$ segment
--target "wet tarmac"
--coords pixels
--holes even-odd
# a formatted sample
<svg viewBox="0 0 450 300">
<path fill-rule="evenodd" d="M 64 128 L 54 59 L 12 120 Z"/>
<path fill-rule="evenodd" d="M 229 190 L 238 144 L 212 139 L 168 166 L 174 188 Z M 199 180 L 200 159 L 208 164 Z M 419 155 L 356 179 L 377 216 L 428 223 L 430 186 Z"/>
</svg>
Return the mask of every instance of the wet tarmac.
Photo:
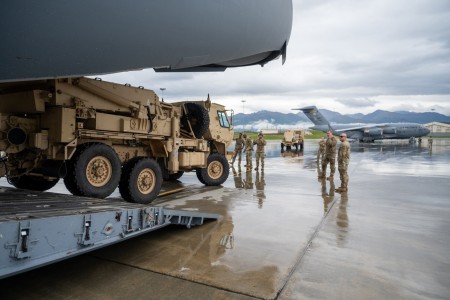
<svg viewBox="0 0 450 300">
<path fill-rule="evenodd" d="M 450 299 L 450 139 L 434 139 L 433 148 L 430 152 L 425 139 L 421 145 L 404 142 L 388 142 L 380 144 L 352 144 L 349 171 L 349 193 L 341 194 L 332 191 L 340 185 L 338 173 L 333 182 L 318 180 L 316 159 L 317 141 L 306 140 L 304 153 L 280 152 L 279 143 L 268 143 L 265 172 L 245 172 L 244 167 L 232 169 L 229 178 L 223 187 L 205 187 L 199 183 L 194 173 L 186 174 L 170 188 L 188 187 L 179 192 L 159 198 L 154 204 L 171 208 L 193 210 L 222 214 L 222 219 L 191 228 L 172 226 L 87 254 L 0 281 L 1 299 L 8 299 L 235 299 Z M 63 186 L 59 184 L 52 191 L 64 192 Z"/>
</svg>

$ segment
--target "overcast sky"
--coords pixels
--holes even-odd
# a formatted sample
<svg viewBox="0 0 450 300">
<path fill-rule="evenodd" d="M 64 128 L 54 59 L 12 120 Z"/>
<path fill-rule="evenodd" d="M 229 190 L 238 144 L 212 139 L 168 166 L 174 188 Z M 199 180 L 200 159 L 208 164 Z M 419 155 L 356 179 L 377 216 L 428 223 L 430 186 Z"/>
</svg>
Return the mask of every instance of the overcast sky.
<svg viewBox="0 0 450 300">
<path fill-rule="evenodd" d="M 105 80 L 145 87 L 154 90 L 167 101 L 194 100 L 205 99 L 209 92 L 212 101 L 222 103 L 239 113 L 248 113 L 264 110 L 283 112 L 294 112 L 290 109 L 312 105 L 344 113 L 369 113 L 379 109 L 392 111 L 403 110 L 419 112 L 432 111 L 450 115 L 450 0 L 294 0 L 294 21 L 285 64 L 281 66 L 281 59 L 269 63 L 263 67 L 258 66 L 238 68 L 215 73 L 155 73 L 153 69 L 100 76 Z"/>
</svg>

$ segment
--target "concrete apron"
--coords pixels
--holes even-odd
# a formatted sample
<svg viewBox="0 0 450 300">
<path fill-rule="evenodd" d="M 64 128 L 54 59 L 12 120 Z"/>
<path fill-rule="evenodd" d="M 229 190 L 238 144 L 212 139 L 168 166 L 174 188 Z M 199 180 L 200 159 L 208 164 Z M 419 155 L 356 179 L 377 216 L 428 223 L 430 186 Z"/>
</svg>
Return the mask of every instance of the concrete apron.
<svg viewBox="0 0 450 300">
<path fill-rule="evenodd" d="M 237 164 L 223 188 L 205 187 L 199 184 L 194 173 L 186 174 L 180 179 L 184 185 L 192 185 L 189 189 L 160 199 L 155 203 L 170 208 L 197 210 L 224 215 L 223 219 L 190 229 L 173 226 L 67 261 L 1 281 L 0 286 L 12 299 L 28 296 L 32 298 L 57 297 L 61 299 L 93 297 L 107 299 L 129 297 L 152 299 L 169 299 L 173 297 L 243 299 L 250 297 L 269 299 L 293 299 L 316 298 L 341 299 L 356 298 L 373 299 L 448 298 L 450 294 L 450 263 L 448 259 L 450 221 L 448 217 L 450 209 L 448 186 L 450 174 L 450 146 L 445 144 L 430 154 L 427 148 L 407 145 L 353 145 L 349 171 L 349 193 L 341 195 L 333 192 L 330 181 L 318 181 L 315 157 L 317 141 L 307 141 L 303 155 L 280 153 L 278 143 L 268 144 L 265 173 L 246 173 L 242 163 L 240 174 Z M 340 183 L 337 169 L 334 182 L 336 189 Z M 27 290 L 21 287 L 24 281 L 31 285 Z"/>
</svg>

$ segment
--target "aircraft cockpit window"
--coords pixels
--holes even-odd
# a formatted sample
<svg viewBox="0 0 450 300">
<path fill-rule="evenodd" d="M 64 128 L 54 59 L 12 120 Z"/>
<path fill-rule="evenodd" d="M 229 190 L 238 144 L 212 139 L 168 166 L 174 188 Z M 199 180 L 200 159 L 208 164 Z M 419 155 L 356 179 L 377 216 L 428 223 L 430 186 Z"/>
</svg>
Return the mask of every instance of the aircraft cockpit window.
<svg viewBox="0 0 450 300">
<path fill-rule="evenodd" d="M 218 111 L 219 121 L 219 123 L 221 127 L 230 128 L 230 124 L 226 113 L 225 111 Z"/>
</svg>

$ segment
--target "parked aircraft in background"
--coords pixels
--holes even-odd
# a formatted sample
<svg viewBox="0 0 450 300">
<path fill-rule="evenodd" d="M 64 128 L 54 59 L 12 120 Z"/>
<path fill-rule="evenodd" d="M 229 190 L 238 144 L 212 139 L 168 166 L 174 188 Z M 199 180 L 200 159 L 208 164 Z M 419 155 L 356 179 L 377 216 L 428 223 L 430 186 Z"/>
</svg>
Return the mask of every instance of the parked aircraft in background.
<svg viewBox="0 0 450 300">
<path fill-rule="evenodd" d="M 310 128 L 311 129 L 327 132 L 328 130 L 332 131 L 334 135 L 338 135 L 341 133 L 347 133 L 347 138 L 365 142 L 372 142 L 376 140 L 391 139 L 410 139 L 425 136 L 430 133 L 430 130 L 424 127 L 423 125 L 415 123 L 391 123 L 370 125 L 352 126 L 341 124 L 337 125 L 335 124 L 331 125 L 315 106 L 310 106 L 293 110 L 302 110 L 308 118 L 316 125 Z"/>
<path fill-rule="evenodd" d="M 233 1 L 213 0 L 193 0 L 185 1 L 163 0 L 108 1 L 94 0 L 86 2 L 74 1 L 19 1 L 7 0 L 0 11 L 0 31 L 2 39 L 0 49 L 0 82 L 4 82 L 95 75 L 150 68 L 160 71 L 222 71 L 229 67 L 236 67 L 254 65 L 262 65 L 281 56 L 285 60 L 287 46 L 292 28 L 293 8 L 292 0 L 237 0 Z"/>
</svg>

